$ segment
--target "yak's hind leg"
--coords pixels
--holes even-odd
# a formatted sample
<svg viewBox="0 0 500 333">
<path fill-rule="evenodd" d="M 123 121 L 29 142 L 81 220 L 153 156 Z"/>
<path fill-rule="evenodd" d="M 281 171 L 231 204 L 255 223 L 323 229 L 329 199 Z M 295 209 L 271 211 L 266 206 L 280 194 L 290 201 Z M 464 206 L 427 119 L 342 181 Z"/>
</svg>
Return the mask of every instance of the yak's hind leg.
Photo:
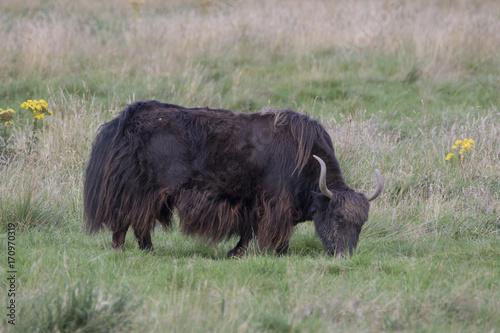
<svg viewBox="0 0 500 333">
<path fill-rule="evenodd" d="M 154 247 L 152 243 L 151 234 L 151 230 L 138 231 L 140 230 L 134 230 L 134 234 L 138 242 L 139 248 L 142 250 L 147 250 L 154 251 Z M 168 202 L 164 205 L 163 205 L 158 216 L 157 215 L 157 220 L 165 227 L 170 227 L 172 215 L 172 211 L 170 202 Z"/>
<path fill-rule="evenodd" d="M 149 222 L 139 225 L 133 226 L 134 230 L 134 234 L 138 242 L 139 247 L 141 250 L 145 250 L 154 251 L 154 249 L 151 238 L 151 233 L 155 226 L 156 220 L 157 220 L 166 228 L 171 227 L 172 217 L 172 200 L 167 198 L 156 214 L 150 219 L 145 219 Z"/>
<path fill-rule="evenodd" d="M 121 230 L 113 232 L 112 239 L 112 245 L 113 249 L 122 249 L 124 246 L 124 244 L 128 228 L 128 225 L 127 227 Z"/>
</svg>

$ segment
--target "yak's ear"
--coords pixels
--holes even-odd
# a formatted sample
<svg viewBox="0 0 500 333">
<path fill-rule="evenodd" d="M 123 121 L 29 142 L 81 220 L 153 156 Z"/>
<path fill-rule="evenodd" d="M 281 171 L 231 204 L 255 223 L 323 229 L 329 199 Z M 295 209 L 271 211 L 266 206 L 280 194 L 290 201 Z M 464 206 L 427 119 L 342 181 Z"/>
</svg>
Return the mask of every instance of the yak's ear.
<svg viewBox="0 0 500 333">
<path fill-rule="evenodd" d="M 315 216 L 317 212 L 324 212 L 328 204 L 328 197 L 319 192 L 311 191 L 310 193 L 312 200 L 312 204 L 310 208 L 312 210 L 310 211 L 312 215 L 314 220 L 315 220 Z"/>
<path fill-rule="evenodd" d="M 329 198 L 320 192 L 311 191 L 311 196 L 313 200 L 313 205 L 315 208 L 318 207 L 325 207 L 327 206 L 330 200 Z"/>
<path fill-rule="evenodd" d="M 322 193 L 313 191 L 311 191 L 311 195 L 315 201 L 316 200 L 319 199 L 321 197 L 325 197 Z"/>
</svg>

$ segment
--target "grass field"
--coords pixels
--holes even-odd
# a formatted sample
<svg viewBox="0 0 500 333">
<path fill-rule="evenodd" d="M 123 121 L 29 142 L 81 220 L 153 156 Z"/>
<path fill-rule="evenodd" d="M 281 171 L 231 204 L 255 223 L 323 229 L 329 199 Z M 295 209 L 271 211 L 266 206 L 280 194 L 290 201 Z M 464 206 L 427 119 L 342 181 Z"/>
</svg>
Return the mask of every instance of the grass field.
<svg viewBox="0 0 500 333">
<path fill-rule="evenodd" d="M 0 208 L 2 332 L 379 332 L 500 332 L 500 72 L 500 4 L 497 0 L 449 1 L 256 1 L 134 1 L 5 0 L 0 3 L 0 39 L 3 45 L 0 60 L 0 109 L 14 108 L 14 129 L 0 125 Z M 365 193 L 374 188 L 376 167 L 384 174 L 385 188 L 381 197 L 374 201 L 354 256 L 342 260 L 327 256 L 310 222 L 297 226 L 287 258 L 261 251 L 253 244 L 243 259 L 224 259 L 237 240 L 211 245 L 182 235 L 176 227 L 170 234 L 158 229 L 153 236 L 156 253 L 140 252 L 132 234 L 128 235 L 124 251 L 111 251 L 111 235 L 106 231 L 90 237 L 84 232 L 82 206 L 82 179 L 92 142 L 100 125 L 116 116 L 130 101 L 152 99 L 188 106 L 213 106 L 246 113 L 267 107 L 290 108 L 319 119 L 330 132 L 347 182 L 354 188 Z M 34 132 L 32 116 L 19 106 L 28 99 L 45 99 L 54 113 L 38 123 Z M 475 147 L 462 157 L 444 161 L 456 140 L 473 139 Z M 9 324 L 9 303 L 15 301 L 16 326 Z M 8 237 L 15 243 L 9 256 Z M 7 280 L 14 268 L 15 282 Z M 16 260 L 10 268 L 8 256 Z"/>
</svg>

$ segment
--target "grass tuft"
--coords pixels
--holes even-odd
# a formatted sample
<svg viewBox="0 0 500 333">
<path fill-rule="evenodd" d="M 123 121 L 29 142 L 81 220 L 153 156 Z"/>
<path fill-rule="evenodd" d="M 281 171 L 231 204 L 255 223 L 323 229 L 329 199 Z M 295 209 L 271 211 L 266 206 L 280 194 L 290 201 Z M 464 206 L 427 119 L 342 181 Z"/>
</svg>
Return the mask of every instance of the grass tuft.
<svg viewBox="0 0 500 333">
<path fill-rule="evenodd" d="M 123 289 L 109 293 L 104 293 L 87 281 L 69 285 L 62 291 L 57 289 L 43 293 L 24 303 L 20 311 L 21 320 L 19 330 L 33 332 L 105 332 L 129 330 L 131 326 L 134 308 L 140 305 L 129 290 Z"/>
</svg>

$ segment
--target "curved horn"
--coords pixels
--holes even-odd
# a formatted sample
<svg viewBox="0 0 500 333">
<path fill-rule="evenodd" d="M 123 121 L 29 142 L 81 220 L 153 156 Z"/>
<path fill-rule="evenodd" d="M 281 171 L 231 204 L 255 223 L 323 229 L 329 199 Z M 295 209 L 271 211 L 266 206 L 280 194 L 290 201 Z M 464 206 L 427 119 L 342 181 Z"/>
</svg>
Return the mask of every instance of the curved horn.
<svg viewBox="0 0 500 333">
<path fill-rule="evenodd" d="M 378 197 L 379 195 L 382 191 L 384 185 L 383 178 L 379 170 L 375 169 L 375 172 L 377 176 L 377 185 L 375 190 L 371 195 L 367 197 L 368 201 L 371 201 Z"/>
<path fill-rule="evenodd" d="M 331 199 L 333 195 L 333 193 L 327 188 L 326 181 L 326 167 L 325 163 L 322 159 L 315 155 L 312 156 L 320 163 L 321 169 L 319 180 L 319 186 L 322 193 L 326 196 Z"/>
</svg>

